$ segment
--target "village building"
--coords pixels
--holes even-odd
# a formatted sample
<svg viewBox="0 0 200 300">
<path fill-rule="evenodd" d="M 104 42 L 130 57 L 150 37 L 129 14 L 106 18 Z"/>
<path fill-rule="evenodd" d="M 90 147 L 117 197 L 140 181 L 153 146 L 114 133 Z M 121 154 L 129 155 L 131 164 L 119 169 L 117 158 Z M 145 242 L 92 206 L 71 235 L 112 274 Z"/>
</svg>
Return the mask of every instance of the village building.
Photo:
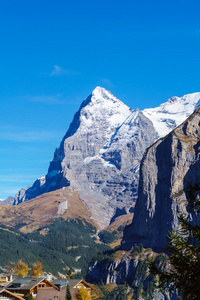
<svg viewBox="0 0 200 300">
<path fill-rule="evenodd" d="M 81 279 L 65 279 L 55 280 L 52 282 L 44 278 L 35 278 L 27 277 L 25 278 L 17 278 L 8 284 L 5 288 L 1 290 L 0 300 L 2 299 L 11 300 L 22 300 L 26 299 L 31 293 L 35 300 L 47 300 L 52 299 L 61 300 L 65 300 L 67 285 L 69 286 L 72 297 L 76 300 L 76 295 L 79 289 L 82 288 L 86 289 L 90 296 L 93 289 L 90 284 L 85 281 Z"/>
<path fill-rule="evenodd" d="M 0 288 L 2 288 L 6 286 L 11 282 L 12 282 L 13 279 L 12 274 L 2 273 L 0 273 Z"/>
<path fill-rule="evenodd" d="M 0 289 L 0 300 L 26 300 L 21 296 L 23 295 L 16 294 L 9 291 L 3 288 L 4 289 Z"/>
<path fill-rule="evenodd" d="M 77 279 L 71 279 L 67 280 L 57 280 L 53 281 L 53 284 L 59 289 L 57 290 L 39 290 L 37 295 L 36 300 L 47 300 L 52 299 L 61 300 L 65 300 L 67 284 L 69 286 L 71 294 L 74 299 L 76 299 L 76 295 L 79 289 L 83 287 L 83 288 L 87 290 L 88 294 L 91 295 L 91 292 L 93 289 L 90 284 L 83 280 Z"/>
<path fill-rule="evenodd" d="M 31 293 L 34 299 L 35 298 L 36 298 L 39 291 L 42 290 L 56 290 L 60 289 L 51 282 L 44 278 L 32 278 L 28 277 L 26 278 L 18 278 L 16 279 L 6 286 L 6 289 L 14 294 L 20 294 L 23 298 L 27 298 Z"/>
</svg>

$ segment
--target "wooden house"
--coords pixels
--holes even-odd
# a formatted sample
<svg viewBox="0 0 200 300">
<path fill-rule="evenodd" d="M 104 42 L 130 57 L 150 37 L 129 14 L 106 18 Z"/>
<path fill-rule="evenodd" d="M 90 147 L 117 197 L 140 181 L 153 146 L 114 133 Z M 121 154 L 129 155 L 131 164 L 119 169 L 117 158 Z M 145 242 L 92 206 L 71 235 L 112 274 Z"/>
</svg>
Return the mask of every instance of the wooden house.
<svg viewBox="0 0 200 300">
<path fill-rule="evenodd" d="M 23 295 L 16 294 L 7 290 L 3 288 L 4 289 L 0 289 L 0 300 L 26 300 L 21 296 Z"/>
<path fill-rule="evenodd" d="M 91 294 L 91 290 L 93 290 L 93 289 L 90 284 L 83 280 L 77 279 L 70 279 L 68 280 L 59 280 L 53 281 L 53 284 L 59 289 L 57 290 L 39 290 L 37 295 L 36 300 L 47 300 L 52 299 L 61 300 L 65 300 L 66 292 L 67 285 L 69 285 L 70 291 L 73 298 L 76 299 L 76 295 L 79 289 L 82 287 L 87 290 L 88 293 Z"/>
<path fill-rule="evenodd" d="M 2 287 L 2 288 L 9 284 L 13 279 L 12 278 L 12 274 L 8 274 L 2 273 L 0 275 L 0 287 Z"/>
<path fill-rule="evenodd" d="M 20 294 L 25 298 L 27 298 L 31 293 L 34 299 L 37 295 L 39 290 L 56 290 L 60 289 L 51 282 L 44 278 L 17 278 L 8 285 L 6 287 L 7 290 L 15 294 Z"/>
</svg>

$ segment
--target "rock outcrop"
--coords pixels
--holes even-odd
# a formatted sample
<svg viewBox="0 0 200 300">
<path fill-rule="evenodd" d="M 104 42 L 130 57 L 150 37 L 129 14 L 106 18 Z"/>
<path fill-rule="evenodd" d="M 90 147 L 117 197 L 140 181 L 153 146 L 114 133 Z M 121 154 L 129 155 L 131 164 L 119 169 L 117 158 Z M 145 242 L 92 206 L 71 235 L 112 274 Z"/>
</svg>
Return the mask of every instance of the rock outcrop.
<svg viewBox="0 0 200 300">
<path fill-rule="evenodd" d="M 140 173 L 139 192 L 132 224 L 126 228 L 124 236 L 123 247 L 127 249 L 136 244 L 141 243 L 146 247 L 150 247 L 156 250 L 164 250 L 167 243 L 166 235 L 172 230 L 176 231 L 179 228 L 178 215 L 183 214 L 191 221 L 200 223 L 195 214 L 191 214 L 188 209 L 187 194 L 187 190 L 188 184 L 193 184 L 200 183 L 200 106 L 187 120 L 163 139 L 161 139 L 148 149 L 144 155 L 141 165 Z"/>
<path fill-rule="evenodd" d="M 128 284 L 129 287 L 133 288 L 133 294 L 131 299 L 139 299 L 166 300 L 178 300 L 176 291 L 161 291 L 156 289 L 154 284 L 155 278 L 150 275 L 148 265 L 149 267 L 149 261 L 156 258 L 152 252 L 144 254 L 134 256 L 129 252 L 124 251 L 119 251 L 115 253 L 115 257 L 112 262 L 108 258 L 101 261 L 96 261 L 90 268 L 87 276 L 87 280 L 94 283 L 115 284 L 121 285 L 122 284 Z M 142 291 L 139 292 L 139 290 L 142 286 Z M 156 260 L 160 259 L 158 256 Z"/>
</svg>

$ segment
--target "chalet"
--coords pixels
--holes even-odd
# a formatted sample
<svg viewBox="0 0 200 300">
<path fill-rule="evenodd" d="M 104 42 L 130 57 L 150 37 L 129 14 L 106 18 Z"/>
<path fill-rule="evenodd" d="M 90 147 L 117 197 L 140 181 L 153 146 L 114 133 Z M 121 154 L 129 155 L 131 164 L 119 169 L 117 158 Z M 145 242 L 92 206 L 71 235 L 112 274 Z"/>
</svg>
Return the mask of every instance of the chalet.
<svg viewBox="0 0 200 300">
<path fill-rule="evenodd" d="M 25 300 L 21 295 L 13 293 L 3 288 L 4 289 L 0 289 L 0 300 Z"/>
<path fill-rule="evenodd" d="M 32 278 L 29 277 L 25 278 L 18 278 L 16 279 L 6 286 L 6 289 L 14 294 L 18 294 L 22 295 L 23 298 L 27 298 L 31 293 L 34 299 L 35 298 L 37 297 L 38 291 L 43 290 L 58 290 L 59 288 L 45 278 Z"/>
<path fill-rule="evenodd" d="M 67 285 L 69 285 L 70 291 L 73 298 L 76 299 L 76 295 L 78 291 L 81 287 L 85 288 L 90 295 L 93 289 L 86 281 L 78 279 L 70 279 L 68 280 L 59 280 L 53 281 L 53 284 L 59 289 L 57 290 L 39 290 L 37 295 L 36 300 L 50 300 L 48 299 L 54 300 L 52 299 L 61 300 L 65 300 L 66 293 L 66 289 Z"/>
<path fill-rule="evenodd" d="M 2 288 L 9 284 L 13 279 L 12 280 L 12 275 L 10 274 L 1 273 L 0 276 L 0 287 Z"/>
</svg>

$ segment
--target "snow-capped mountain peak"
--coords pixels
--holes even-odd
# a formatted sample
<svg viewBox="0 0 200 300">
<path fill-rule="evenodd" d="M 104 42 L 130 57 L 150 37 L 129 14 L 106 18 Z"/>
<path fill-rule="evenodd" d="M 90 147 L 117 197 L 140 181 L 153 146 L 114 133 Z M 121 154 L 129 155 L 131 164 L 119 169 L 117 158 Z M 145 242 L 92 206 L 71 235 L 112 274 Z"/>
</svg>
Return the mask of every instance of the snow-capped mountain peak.
<svg viewBox="0 0 200 300">
<path fill-rule="evenodd" d="M 155 108 L 151 108 L 143 110 L 144 115 L 151 120 L 157 132 L 160 137 L 164 136 L 184 121 L 190 115 L 191 115 L 196 108 L 199 104 L 200 100 L 200 93 L 198 92 L 196 93 L 188 94 L 181 97 L 176 97 L 176 96 L 169 99 L 164 103 Z"/>
<path fill-rule="evenodd" d="M 118 126 L 131 114 L 131 109 L 120 100 L 117 98 L 110 92 L 103 88 L 98 86 L 93 91 L 91 95 L 84 101 L 88 104 L 81 108 L 80 113 L 80 119 L 82 127 L 86 128 L 91 127 L 92 123 L 95 122 L 97 127 L 98 122 L 100 124 L 106 122 L 109 126 L 114 127 Z"/>
<path fill-rule="evenodd" d="M 102 87 L 98 86 L 92 91 L 92 95 L 96 98 L 98 99 L 99 98 L 106 98 L 105 96 L 109 97 L 116 98 L 111 92 Z"/>
<path fill-rule="evenodd" d="M 200 93 L 191 94 L 180 97 L 172 97 L 165 103 L 156 108 L 147 109 L 142 112 L 136 109 L 134 110 L 130 108 L 112 94 L 112 93 L 101 87 L 96 87 L 93 91 L 82 103 L 79 109 L 76 113 L 65 136 L 64 136 L 59 148 L 56 149 L 53 160 L 51 161 L 47 175 L 43 178 L 38 178 L 30 188 L 23 189 L 16 195 L 14 205 L 44 193 L 70 185 L 81 191 L 81 198 L 85 203 L 95 220 L 105 225 L 118 216 L 119 211 L 125 212 L 132 208 L 133 202 L 137 197 L 139 174 L 139 165 L 146 148 L 156 141 L 159 137 L 167 134 L 178 125 L 182 122 L 192 113 L 200 99 Z"/>
</svg>

